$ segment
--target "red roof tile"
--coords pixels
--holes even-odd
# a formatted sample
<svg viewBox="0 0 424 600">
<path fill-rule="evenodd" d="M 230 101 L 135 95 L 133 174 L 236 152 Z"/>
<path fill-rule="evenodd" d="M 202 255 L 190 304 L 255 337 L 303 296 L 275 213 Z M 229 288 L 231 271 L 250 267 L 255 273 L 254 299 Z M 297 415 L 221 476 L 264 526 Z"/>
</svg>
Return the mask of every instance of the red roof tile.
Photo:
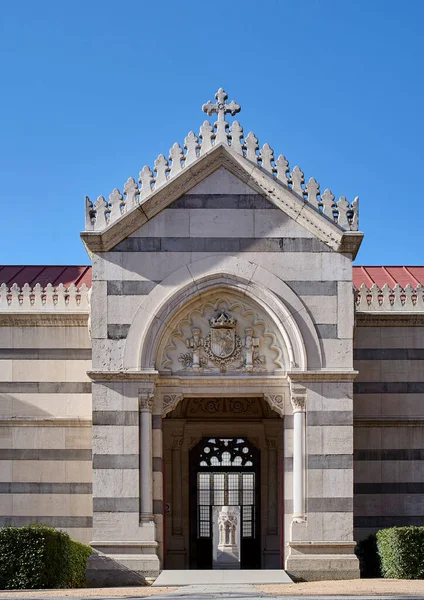
<svg viewBox="0 0 424 600">
<path fill-rule="evenodd" d="M 358 288 L 363 284 L 370 288 L 374 283 L 380 288 L 387 283 L 391 288 L 397 283 L 403 287 L 409 284 L 416 289 L 418 284 L 424 285 L 424 267 L 418 266 L 353 266 L 353 282 L 355 287 Z"/>
<path fill-rule="evenodd" d="M 67 287 L 73 283 L 79 288 L 84 282 L 88 287 L 91 287 L 91 266 L 0 266 L 0 283 L 5 283 L 10 287 L 15 283 L 21 288 L 26 282 L 32 287 L 39 282 L 44 288 L 48 283 L 52 283 L 55 287 L 61 283 Z"/>
<path fill-rule="evenodd" d="M 84 283 L 91 288 L 91 266 L 81 265 L 83 266 L 0 266 L 0 283 L 6 283 L 9 287 L 15 283 L 20 287 L 27 283 L 32 286 L 39 282 L 43 287 L 49 282 L 56 286 L 61 283 L 67 287 L 73 283 L 78 287 Z M 419 284 L 424 285 L 424 266 L 353 266 L 353 283 L 357 289 L 363 283 L 370 288 L 374 283 L 381 287 L 387 282 L 392 288 L 397 282 L 403 287 L 409 283 L 415 288 Z"/>
</svg>

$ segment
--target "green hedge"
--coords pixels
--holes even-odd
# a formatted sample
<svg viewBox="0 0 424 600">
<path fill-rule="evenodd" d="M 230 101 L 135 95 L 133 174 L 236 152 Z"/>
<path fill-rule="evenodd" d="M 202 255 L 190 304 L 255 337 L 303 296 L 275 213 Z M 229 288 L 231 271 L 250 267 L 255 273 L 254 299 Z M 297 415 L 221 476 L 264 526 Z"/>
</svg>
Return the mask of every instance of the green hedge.
<svg viewBox="0 0 424 600">
<path fill-rule="evenodd" d="M 395 527 L 378 531 L 376 535 L 377 539 L 378 552 L 381 560 L 381 569 L 383 577 L 387 578 L 406 579 L 424 579 L 424 527 L 419 527 L 412 526 L 408 527 Z"/>
<path fill-rule="evenodd" d="M 0 529 L 0 589 L 28 589 L 82 587 L 85 585 L 85 578 L 86 564 L 91 552 L 91 548 L 70 539 L 69 534 L 41 525 L 33 525 L 21 527 L 5 527 Z"/>
</svg>

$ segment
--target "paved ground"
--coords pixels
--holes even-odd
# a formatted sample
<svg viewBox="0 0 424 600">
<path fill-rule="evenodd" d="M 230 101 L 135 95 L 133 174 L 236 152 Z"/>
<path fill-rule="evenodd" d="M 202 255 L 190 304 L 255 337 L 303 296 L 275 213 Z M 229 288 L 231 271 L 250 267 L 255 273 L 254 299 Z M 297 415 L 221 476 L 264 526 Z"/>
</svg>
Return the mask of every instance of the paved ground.
<svg viewBox="0 0 424 600">
<path fill-rule="evenodd" d="M 74 590 L 9 591 L 0 591 L 0 600 L 62 600 L 66 598 L 75 600 L 116 599 L 129 599 L 134 600 L 152 597 L 156 600 L 261 600 L 265 598 L 272 600 L 294 598 L 298 600 L 358 600 L 358 596 L 362 600 L 415 599 L 424 600 L 424 581 L 390 580 L 377 579 L 373 580 L 327 581 L 309 583 L 276 585 L 272 584 L 258 586 L 250 585 L 198 585 L 182 586 L 178 588 L 154 588 L 150 587 L 136 588 L 114 588 Z"/>
</svg>

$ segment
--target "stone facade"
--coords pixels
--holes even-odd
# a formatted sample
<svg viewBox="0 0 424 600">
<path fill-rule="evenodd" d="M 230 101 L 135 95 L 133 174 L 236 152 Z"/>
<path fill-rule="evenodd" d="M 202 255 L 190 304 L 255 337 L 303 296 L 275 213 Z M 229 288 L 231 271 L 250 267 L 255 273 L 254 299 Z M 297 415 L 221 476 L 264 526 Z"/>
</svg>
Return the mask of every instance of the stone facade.
<svg viewBox="0 0 424 600">
<path fill-rule="evenodd" d="M 420 383 L 422 291 L 404 287 L 391 291 L 361 288 L 355 300 L 351 266 L 363 236 L 358 230 L 358 201 L 337 200 L 311 178 L 305 186 L 303 173 L 265 145 L 260 150 L 254 133 L 244 136 L 239 122 L 226 123 L 226 114 L 234 115 L 241 109 L 219 89 L 216 103 L 208 102 L 202 109 L 218 118 L 214 126 L 205 120 L 198 138 L 190 131 L 183 148 L 174 143 L 168 160 L 160 154 L 152 171 L 145 166 L 140 173 L 140 186 L 130 177 L 121 192 L 114 189 L 109 199 L 86 200 L 86 231 L 80 234 L 92 258 L 92 283 L 90 295 L 84 286 L 0 286 L 0 335 L 2 404 L 1 523 L 24 524 L 36 520 L 62 528 L 129 568 L 154 578 L 162 568 L 193 568 L 196 524 L 193 520 L 193 451 L 203 439 L 246 439 L 257 451 L 255 529 L 251 542 L 260 568 L 285 568 L 292 576 L 307 579 L 359 577 L 353 541 L 386 524 L 419 522 L 421 508 L 409 502 L 419 485 L 420 468 L 415 465 L 421 448 Z"/>
</svg>

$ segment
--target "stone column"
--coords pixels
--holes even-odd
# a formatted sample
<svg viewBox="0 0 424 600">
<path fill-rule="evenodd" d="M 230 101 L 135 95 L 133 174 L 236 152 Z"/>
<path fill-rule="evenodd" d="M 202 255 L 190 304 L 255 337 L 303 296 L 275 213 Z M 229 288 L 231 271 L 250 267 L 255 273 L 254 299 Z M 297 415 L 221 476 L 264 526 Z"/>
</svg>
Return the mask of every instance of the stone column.
<svg viewBox="0 0 424 600">
<path fill-rule="evenodd" d="M 305 435 L 306 421 L 305 417 L 306 403 L 306 388 L 292 384 L 291 387 L 291 402 L 293 410 L 293 521 L 298 523 L 306 521 L 305 483 Z"/>
<path fill-rule="evenodd" d="M 278 515 L 277 511 L 278 493 L 277 454 L 277 440 L 272 438 L 267 438 L 266 442 L 268 449 L 268 524 L 267 533 L 271 535 L 277 534 L 278 528 Z"/>
<path fill-rule="evenodd" d="M 181 452 L 184 437 L 180 436 L 173 437 L 172 462 L 172 533 L 175 535 L 182 535 L 182 479 L 181 456 Z"/>
<path fill-rule="evenodd" d="M 139 421 L 140 443 L 140 521 L 153 521 L 153 483 L 152 460 L 152 412 L 154 397 L 154 387 L 146 389 L 139 390 Z"/>
</svg>

